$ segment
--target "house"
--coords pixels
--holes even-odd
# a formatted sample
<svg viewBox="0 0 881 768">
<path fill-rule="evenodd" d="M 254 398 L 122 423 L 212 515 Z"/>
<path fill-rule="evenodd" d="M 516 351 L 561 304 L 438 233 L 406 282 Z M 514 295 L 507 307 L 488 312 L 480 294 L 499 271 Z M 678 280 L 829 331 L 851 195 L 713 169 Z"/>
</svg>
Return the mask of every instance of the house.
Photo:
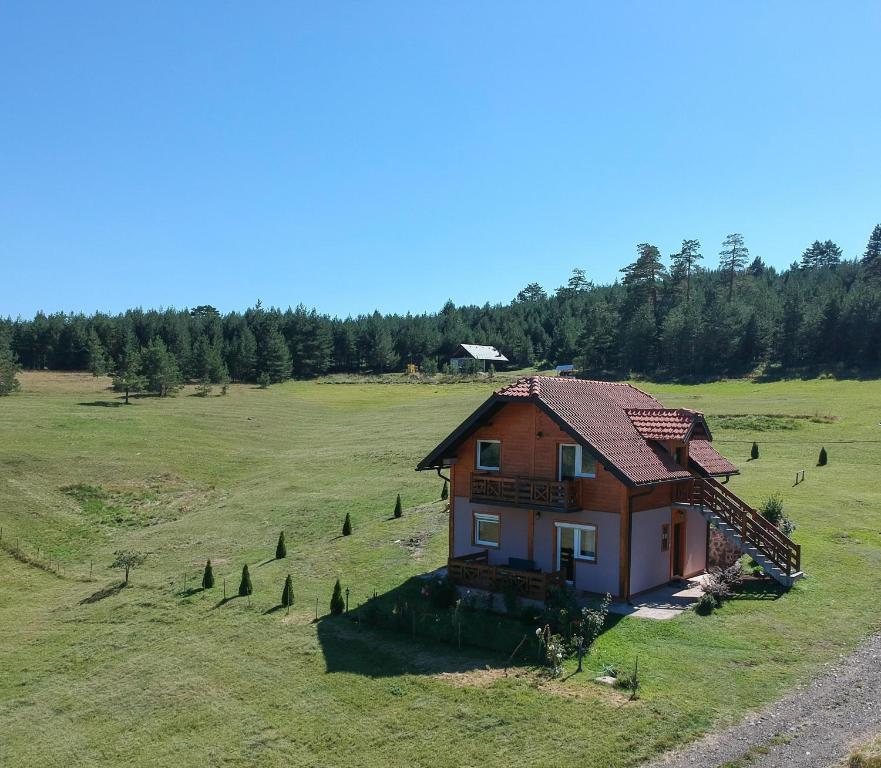
<svg viewBox="0 0 881 768">
<path fill-rule="evenodd" d="M 477 361 L 480 369 L 486 371 L 487 360 L 492 364 L 503 362 L 508 362 L 508 359 L 503 355 L 495 347 L 487 345 L 464 344 L 460 344 L 454 352 L 450 360 L 450 370 L 459 370 L 465 367 L 471 361 Z"/>
<path fill-rule="evenodd" d="M 558 376 L 575 376 L 577 372 L 574 364 L 562 364 L 556 366 L 555 371 Z"/>
<path fill-rule="evenodd" d="M 579 592 L 608 593 L 623 601 L 677 578 L 698 575 L 706 570 L 711 525 L 744 552 L 749 552 L 771 577 L 789 586 L 800 576 L 800 548 L 718 481 L 738 473 L 738 469 L 712 446 L 712 436 L 702 413 L 685 409 L 670 409 L 633 385 L 562 377 L 531 376 L 496 391 L 416 466 L 418 470 L 449 471 L 450 495 L 448 575 L 459 584 L 498 590 L 512 580 L 524 596 L 543 598 L 550 587 L 565 581 Z"/>
</svg>

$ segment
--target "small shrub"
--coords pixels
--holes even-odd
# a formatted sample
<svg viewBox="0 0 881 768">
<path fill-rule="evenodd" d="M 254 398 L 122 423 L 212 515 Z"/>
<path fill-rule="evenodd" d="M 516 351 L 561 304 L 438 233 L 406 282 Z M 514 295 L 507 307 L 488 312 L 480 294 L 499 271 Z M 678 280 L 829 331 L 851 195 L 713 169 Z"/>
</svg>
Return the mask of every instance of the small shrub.
<svg viewBox="0 0 881 768">
<path fill-rule="evenodd" d="M 557 677 L 561 675 L 563 671 L 563 663 L 565 651 L 563 641 L 560 635 L 552 633 L 550 626 L 551 625 L 547 624 L 543 627 L 536 628 L 536 636 L 542 651 L 545 663 L 549 670 L 552 677 Z"/>
<path fill-rule="evenodd" d="M 241 579 L 238 591 L 238 595 L 243 597 L 251 595 L 253 592 L 253 587 L 247 563 L 243 566 Z"/>
<path fill-rule="evenodd" d="M 703 616 L 711 614 L 717 606 L 716 599 L 711 593 L 704 592 L 695 604 L 694 609 L 696 613 Z"/>
<path fill-rule="evenodd" d="M 617 678 L 619 674 L 618 666 L 612 663 L 608 663 L 603 665 L 602 670 L 602 675 L 606 677 Z"/>
<path fill-rule="evenodd" d="M 210 559 L 207 560 L 203 574 L 202 585 L 202 589 L 211 589 L 214 585 L 214 578 L 213 571 Z"/>
<path fill-rule="evenodd" d="M 709 595 L 713 600 L 716 607 L 720 606 L 724 600 L 729 598 L 734 594 L 735 588 L 743 582 L 744 576 L 742 563 L 739 559 L 731 566 L 725 569 L 715 568 L 711 570 L 701 587 L 704 595 Z"/>
<path fill-rule="evenodd" d="M 261 389 L 266 389 L 270 386 L 271 380 L 269 374 L 264 372 L 258 376 L 257 383 Z"/>
<path fill-rule="evenodd" d="M 441 501 L 446 501 L 449 496 L 448 484 L 445 480 L 444 482 L 440 498 Z"/>
<path fill-rule="evenodd" d="M 825 466 L 828 460 L 827 453 L 825 447 L 821 447 L 818 459 L 817 466 Z"/>
<path fill-rule="evenodd" d="M 294 595 L 291 575 L 289 574 L 286 578 L 281 599 L 281 606 L 288 608 L 294 604 Z"/>
<path fill-rule="evenodd" d="M 519 612 L 520 606 L 520 598 L 516 581 L 512 579 L 504 581 L 502 592 L 506 613 L 513 616 Z"/>
<path fill-rule="evenodd" d="M 349 513 L 346 513 L 342 530 L 342 535 L 347 536 L 351 535 L 352 531 L 352 525 L 350 515 Z"/>
<path fill-rule="evenodd" d="M 393 512 L 395 518 L 400 518 L 402 515 L 402 504 L 400 494 L 398 494 L 397 497 L 394 509 L 394 514 Z"/>
<path fill-rule="evenodd" d="M 784 513 L 783 498 L 778 494 L 772 494 L 763 502 L 758 511 L 768 521 L 788 536 L 795 530 L 795 525 Z"/>
<path fill-rule="evenodd" d="M 337 579 L 334 586 L 332 596 L 330 602 L 330 611 L 332 615 L 338 615 L 342 614 L 345 608 L 345 602 L 342 593 L 341 585 L 339 579 Z"/>
<path fill-rule="evenodd" d="M 285 536 L 284 531 L 281 531 L 278 539 L 275 556 L 276 559 L 282 559 L 286 557 L 286 549 Z"/>
<path fill-rule="evenodd" d="M 621 672 L 616 676 L 615 687 L 619 689 L 628 690 L 631 692 L 630 700 L 634 700 L 638 698 L 638 691 L 641 684 L 641 681 L 638 669 L 638 656 L 632 672 Z"/>
<path fill-rule="evenodd" d="M 751 460 L 755 460 L 759 458 L 759 449 L 757 443 L 753 442 L 751 449 L 750 456 Z"/>
<path fill-rule="evenodd" d="M 196 396 L 203 397 L 208 397 L 211 393 L 213 388 L 210 382 L 206 380 L 202 380 L 197 386 L 195 392 Z"/>
<path fill-rule="evenodd" d="M 228 393 L 228 383 L 224 383 L 221 387 L 221 395 L 225 397 Z"/>
</svg>

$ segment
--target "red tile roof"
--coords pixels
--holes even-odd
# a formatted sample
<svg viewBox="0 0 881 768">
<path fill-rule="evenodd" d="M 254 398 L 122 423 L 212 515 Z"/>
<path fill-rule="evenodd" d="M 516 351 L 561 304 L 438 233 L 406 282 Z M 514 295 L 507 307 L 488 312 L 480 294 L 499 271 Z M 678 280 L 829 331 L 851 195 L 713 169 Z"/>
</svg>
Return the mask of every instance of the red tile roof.
<svg viewBox="0 0 881 768">
<path fill-rule="evenodd" d="M 691 477 L 691 473 L 679 465 L 667 451 L 651 443 L 642 435 L 628 415 L 627 410 L 664 410 L 660 403 L 644 392 L 628 384 L 567 378 L 535 376 L 524 378 L 496 392 L 500 398 L 529 398 L 544 404 L 568 429 L 597 451 L 603 459 L 634 485 Z"/>
<path fill-rule="evenodd" d="M 512 384 L 498 390 L 417 466 L 418 470 L 441 466 L 443 458 L 454 454 L 455 446 L 474 429 L 487 412 L 511 401 L 532 401 L 541 407 L 567 432 L 594 451 L 608 468 L 630 485 L 642 485 L 691 477 L 693 473 L 678 464 L 666 450 L 657 444 L 657 440 L 682 440 L 691 435 L 694 425 L 700 423 L 705 430 L 702 413 L 682 409 L 666 409 L 650 395 L 629 384 L 562 377 L 533 376 L 520 378 Z M 714 456 L 711 463 L 707 449 L 699 446 L 695 462 L 703 469 L 703 460 L 711 467 L 723 466 L 719 460 L 726 463 L 725 474 L 736 473 L 736 469 L 710 447 L 701 431 L 702 439 Z"/>
<path fill-rule="evenodd" d="M 641 435 L 647 439 L 667 441 L 684 441 L 689 435 L 697 417 L 702 415 L 697 412 L 685 409 L 643 408 L 627 408 L 626 412 L 632 422 Z"/>
<path fill-rule="evenodd" d="M 737 474 L 739 469 L 713 448 L 708 440 L 701 438 L 693 438 L 689 443 L 689 459 L 695 463 L 703 472 L 709 475 L 720 475 Z"/>
</svg>

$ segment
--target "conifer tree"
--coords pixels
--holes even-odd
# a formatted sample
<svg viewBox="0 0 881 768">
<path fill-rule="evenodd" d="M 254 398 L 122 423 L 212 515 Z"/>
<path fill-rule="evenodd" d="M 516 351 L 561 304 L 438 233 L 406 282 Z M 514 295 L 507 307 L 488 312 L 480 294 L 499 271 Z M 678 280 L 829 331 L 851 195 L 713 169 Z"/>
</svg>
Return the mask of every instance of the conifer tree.
<svg viewBox="0 0 881 768">
<path fill-rule="evenodd" d="M 19 389 L 19 382 L 17 378 L 17 374 L 20 369 L 17 359 L 8 344 L 2 336 L 0 336 L 0 396 L 7 395 Z"/>
<path fill-rule="evenodd" d="M 286 608 L 288 608 L 294 604 L 294 595 L 291 575 L 288 574 L 285 581 L 281 601 L 281 605 Z"/>
<path fill-rule="evenodd" d="M 203 574 L 202 585 L 202 589 L 211 589 L 214 585 L 214 578 L 213 571 L 210 559 L 207 560 Z"/>
<path fill-rule="evenodd" d="M 286 549 L 285 536 L 284 531 L 280 531 L 275 554 L 276 559 L 282 559 L 286 557 Z"/>
<path fill-rule="evenodd" d="M 345 602 L 342 593 L 341 585 L 339 579 L 337 579 L 333 589 L 333 591 L 330 603 L 330 608 L 331 614 L 336 615 L 342 614 L 345 608 Z"/>
<path fill-rule="evenodd" d="M 352 531 L 352 527 L 350 515 L 349 513 L 346 513 L 342 530 L 342 535 L 347 536 L 351 535 Z"/>
<path fill-rule="evenodd" d="M 827 453 L 825 447 L 821 447 L 818 459 L 818 466 L 825 466 L 828 460 Z"/>
<path fill-rule="evenodd" d="M 89 333 L 87 344 L 87 359 L 88 369 L 95 377 L 103 375 L 107 372 L 107 359 L 105 351 L 95 330 L 91 329 Z"/>
<path fill-rule="evenodd" d="M 732 301 L 736 273 L 745 266 L 749 253 L 748 249 L 744 244 L 743 234 L 733 233 L 728 235 L 723 243 L 720 253 L 720 268 L 724 274 L 728 288 L 728 301 Z"/>
<path fill-rule="evenodd" d="M 261 351 L 260 359 L 261 374 L 266 374 L 270 383 L 278 383 L 291 378 L 292 366 L 290 351 L 284 338 L 278 330 L 272 330 L 265 342 Z"/>
<path fill-rule="evenodd" d="M 147 387 L 162 398 L 180 389 L 182 381 L 180 371 L 175 356 L 171 354 L 161 338 L 155 337 L 146 348 L 142 356 L 142 373 L 146 380 Z"/>
<path fill-rule="evenodd" d="M 397 497 L 394 509 L 394 517 L 399 519 L 402 515 L 402 506 L 400 494 L 398 494 Z"/>
<path fill-rule="evenodd" d="M 690 303 L 691 291 L 691 280 L 698 268 L 696 263 L 704 257 L 700 252 L 700 241 L 696 239 L 686 239 L 682 241 L 681 251 L 671 256 L 671 275 L 676 281 L 684 280 L 686 288 L 686 303 Z"/>
<path fill-rule="evenodd" d="M 119 358 L 112 381 L 112 386 L 115 391 L 124 393 L 124 403 L 128 406 L 130 393 L 145 389 L 147 384 L 145 377 L 141 375 L 141 360 L 140 353 L 133 335 L 128 333 L 121 350 Z"/>
<path fill-rule="evenodd" d="M 238 591 L 239 596 L 250 596 L 253 592 L 253 588 L 249 571 L 248 565 L 246 564 L 243 566 L 241 579 Z"/>
<path fill-rule="evenodd" d="M 753 442 L 751 449 L 750 456 L 751 460 L 755 460 L 759 458 L 759 449 L 757 443 Z"/>
<path fill-rule="evenodd" d="M 874 228 L 869 240 L 861 262 L 864 271 L 867 277 L 881 279 L 881 224 L 877 224 Z"/>
</svg>

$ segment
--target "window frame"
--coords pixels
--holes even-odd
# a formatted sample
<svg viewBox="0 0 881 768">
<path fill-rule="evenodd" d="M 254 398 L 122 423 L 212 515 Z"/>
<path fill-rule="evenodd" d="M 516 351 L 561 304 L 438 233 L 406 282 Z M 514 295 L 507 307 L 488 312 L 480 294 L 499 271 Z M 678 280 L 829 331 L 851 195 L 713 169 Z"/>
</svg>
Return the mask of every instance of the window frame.
<svg viewBox="0 0 881 768">
<path fill-rule="evenodd" d="M 472 537 L 473 545 L 498 549 L 501 542 L 501 518 L 499 514 L 484 512 L 473 512 Z M 480 538 L 480 522 L 496 523 L 497 529 L 497 541 L 493 542 L 486 540 Z"/>
<path fill-rule="evenodd" d="M 560 529 L 567 528 L 574 530 L 573 553 L 573 557 L 575 561 L 591 564 L 596 564 L 599 558 L 598 533 L 598 526 L 591 523 L 581 523 L 555 522 L 556 542 L 555 540 L 557 569 L 559 570 L 560 566 Z M 581 546 L 581 533 L 586 530 L 593 531 L 594 545 L 594 555 L 591 559 L 580 554 Z"/>
<path fill-rule="evenodd" d="M 477 439 L 475 449 L 475 460 L 476 468 L 480 470 L 500 472 L 501 464 L 501 441 L 497 439 Z M 484 443 L 492 443 L 498 446 L 499 457 L 497 466 L 484 466 L 481 462 L 481 452 L 482 454 L 481 445 Z"/>
<path fill-rule="evenodd" d="M 575 475 L 575 479 L 582 478 L 592 479 L 596 477 L 597 460 L 589 451 L 588 454 L 594 461 L 594 469 L 593 473 L 583 473 L 580 471 L 582 466 L 584 455 L 584 448 L 580 444 L 574 443 L 560 443 L 558 447 L 558 481 L 563 482 L 562 470 L 563 468 L 563 451 L 564 447 L 575 447 L 575 464 L 576 470 Z"/>
</svg>

